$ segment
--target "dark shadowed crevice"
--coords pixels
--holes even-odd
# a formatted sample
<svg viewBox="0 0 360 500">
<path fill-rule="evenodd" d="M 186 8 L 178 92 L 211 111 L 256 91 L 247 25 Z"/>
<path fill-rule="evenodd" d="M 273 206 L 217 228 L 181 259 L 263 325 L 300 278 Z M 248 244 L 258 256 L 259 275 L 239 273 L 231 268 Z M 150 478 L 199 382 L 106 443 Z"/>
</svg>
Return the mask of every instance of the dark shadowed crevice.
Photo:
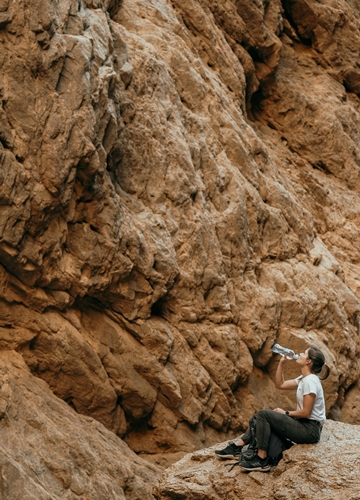
<svg viewBox="0 0 360 500">
<path fill-rule="evenodd" d="M 266 59 L 265 54 L 263 53 L 259 50 L 254 47 L 250 47 L 248 50 L 249 55 L 251 56 L 254 62 L 260 62 L 264 63 Z"/>
<path fill-rule="evenodd" d="M 313 30 L 317 24 L 317 20 L 309 7 L 303 2 L 298 2 L 295 0 L 282 0 L 282 5 L 286 16 L 284 16 L 295 31 L 298 37 L 305 46 L 311 47 L 313 39 Z"/>
<path fill-rule="evenodd" d="M 162 297 L 152 305 L 151 310 L 151 315 L 153 316 L 162 317 L 164 312 L 165 301 L 163 297 Z"/>
<path fill-rule="evenodd" d="M 103 313 L 107 306 L 97 298 L 89 296 L 85 296 L 83 297 L 78 297 L 76 298 L 74 303 L 75 307 L 85 311 L 94 309 Z"/>
<path fill-rule="evenodd" d="M 317 163 L 312 165 L 313 168 L 317 170 L 319 170 L 327 174 L 330 174 L 331 176 L 332 172 L 329 169 L 322 161 L 318 161 Z"/>
<path fill-rule="evenodd" d="M 64 400 L 75 412 L 77 412 L 76 408 L 73 402 L 73 398 L 71 397 L 69 397 Z"/>
<path fill-rule="evenodd" d="M 254 92 L 250 98 L 249 105 L 249 111 L 250 111 L 249 115 L 252 119 L 256 119 L 257 116 L 262 113 L 263 109 L 262 108 L 262 101 L 264 98 L 263 89 L 261 85 L 260 85 L 259 89 L 255 92 Z"/>
<path fill-rule="evenodd" d="M 251 121 L 255 121 L 260 118 L 264 110 L 263 105 L 264 100 L 268 99 L 273 93 L 273 89 L 276 84 L 275 79 L 276 68 L 273 73 L 260 83 L 259 87 L 249 98 L 247 106 L 248 115 Z M 269 123 L 270 128 L 276 128 Z"/>
<path fill-rule="evenodd" d="M 114 18 L 118 12 L 122 4 L 122 0 L 110 0 L 108 5 L 107 10 L 108 11 L 111 18 Z"/>
<path fill-rule="evenodd" d="M 36 344 L 37 340 L 37 337 L 34 337 L 29 343 L 29 349 L 30 351 L 35 349 Z"/>
</svg>

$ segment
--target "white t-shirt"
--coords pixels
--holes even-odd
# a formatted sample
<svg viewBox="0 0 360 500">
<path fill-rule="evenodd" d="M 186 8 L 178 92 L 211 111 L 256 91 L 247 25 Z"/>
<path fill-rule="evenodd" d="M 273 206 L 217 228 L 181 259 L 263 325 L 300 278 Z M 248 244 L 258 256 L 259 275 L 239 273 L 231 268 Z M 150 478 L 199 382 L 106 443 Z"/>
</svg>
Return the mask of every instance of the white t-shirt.
<svg viewBox="0 0 360 500">
<path fill-rule="evenodd" d="M 317 375 L 311 374 L 304 377 L 301 375 L 296 378 L 298 385 L 296 396 L 297 398 L 297 409 L 303 409 L 303 399 L 305 395 L 310 394 L 315 394 L 315 399 L 312 411 L 309 417 L 309 419 L 320 421 L 323 426 L 326 420 L 326 415 L 324 395 L 322 386 L 320 380 Z"/>
</svg>

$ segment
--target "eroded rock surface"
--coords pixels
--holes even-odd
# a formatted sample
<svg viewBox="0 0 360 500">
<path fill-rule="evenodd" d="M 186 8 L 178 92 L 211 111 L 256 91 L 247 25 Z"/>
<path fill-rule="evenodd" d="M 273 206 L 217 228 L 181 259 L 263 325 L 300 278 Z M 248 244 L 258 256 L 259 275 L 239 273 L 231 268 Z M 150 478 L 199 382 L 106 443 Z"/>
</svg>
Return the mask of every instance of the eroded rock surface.
<svg viewBox="0 0 360 500">
<path fill-rule="evenodd" d="M 21 356 L 13 351 L 3 351 L 0 356 L 0 371 L 1 375 L 0 394 L 0 448 L 1 452 L 0 465 L 1 470 L 0 497 L 5 500 L 25 499 L 30 500 L 50 500 L 59 498 L 69 500 L 81 499 L 88 500 L 153 499 L 151 492 L 151 485 L 156 483 L 160 471 L 157 467 L 136 456 L 123 441 L 97 421 L 89 417 L 75 414 L 67 404 L 55 397 L 44 382 L 31 375 Z"/>
<path fill-rule="evenodd" d="M 343 0 L 253 0 L 61 0 L 0 0 L 0 349 L 18 351 L 33 374 L 46 382 L 51 390 L 77 412 L 98 420 L 144 458 L 163 465 L 243 430 L 253 412 L 262 407 L 287 406 L 295 403 L 274 389 L 271 347 L 275 340 L 299 351 L 314 343 L 324 350 L 332 374 L 324 384 L 328 412 L 333 418 L 359 424 L 360 409 L 357 395 L 360 315 L 359 255 L 359 180 L 360 152 L 359 77 L 360 13 L 357 3 Z M 297 372 L 290 364 L 288 376 Z"/>
<path fill-rule="evenodd" d="M 299 500 L 305 498 L 320 498 L 324 500 L 340 500 L 347 499 L 356 500 L 359 496 L 358 478 L 360 473 L 358 457 L 358 449 L 360 442 L 360 432 L 358 428 L 348 424 L 328 420 L 324 427 L 320 442 L 314 445 L 296 445 L 286 451 L 278 466 L 268 473 L 256 472 L 245 473 L 237 466 L 230 471 L 224 464 L 234 462 L 218 460 L 214 454 L 215 447 L 187 455 L 181 460 L 167 469 L 161 479 L 155 495 L 156 500 L 246 500 L 274 500 Z"/>
</svg>

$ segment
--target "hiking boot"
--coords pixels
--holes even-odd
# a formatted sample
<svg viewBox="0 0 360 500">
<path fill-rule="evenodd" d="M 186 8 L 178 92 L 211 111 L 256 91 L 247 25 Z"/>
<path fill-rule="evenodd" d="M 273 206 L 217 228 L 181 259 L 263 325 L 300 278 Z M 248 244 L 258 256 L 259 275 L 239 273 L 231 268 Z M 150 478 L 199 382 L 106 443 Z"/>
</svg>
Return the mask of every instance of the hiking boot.
<svg viewBox="0 0 360 500">
<path fill-rule="evenodd" d="M 231 442 L 229 442 L 228 446 L 221 450 L 215 450 L 215 454 L 217 455 L 219 459 L 236 458 L 238 458 L 241 452 L 242 448 L 242 446 L 238 446 Z"/>
<path fill-rule="evenodd" d="M 271 470 L 271 468 L 268 462 L 267 458 L 263 459 L 262 459 L 258 456 L 255 457 L 249 460 L 241 460 L 239 463 L 240 467 L 245 471 L 256 471 L 267 472 Z"/>
</svg>

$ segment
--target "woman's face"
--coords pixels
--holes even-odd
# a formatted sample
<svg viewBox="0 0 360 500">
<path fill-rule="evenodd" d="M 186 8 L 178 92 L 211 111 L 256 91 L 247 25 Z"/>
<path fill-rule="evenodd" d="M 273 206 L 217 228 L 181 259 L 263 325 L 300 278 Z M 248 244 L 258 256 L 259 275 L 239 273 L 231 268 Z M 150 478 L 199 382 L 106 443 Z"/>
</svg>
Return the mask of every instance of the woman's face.
<svg viewBox="0 0 360 500">
<path fill-rule="evenodd" d="M 305 351 L 299 354 L 299 358 L 297 359 L 297 363 L 301 365 L 302 366 L 306 365 L 308 360 L 309 360 L 308 355 L 308 350 L 310 349 L 306 349 Z"/>
</svg>

